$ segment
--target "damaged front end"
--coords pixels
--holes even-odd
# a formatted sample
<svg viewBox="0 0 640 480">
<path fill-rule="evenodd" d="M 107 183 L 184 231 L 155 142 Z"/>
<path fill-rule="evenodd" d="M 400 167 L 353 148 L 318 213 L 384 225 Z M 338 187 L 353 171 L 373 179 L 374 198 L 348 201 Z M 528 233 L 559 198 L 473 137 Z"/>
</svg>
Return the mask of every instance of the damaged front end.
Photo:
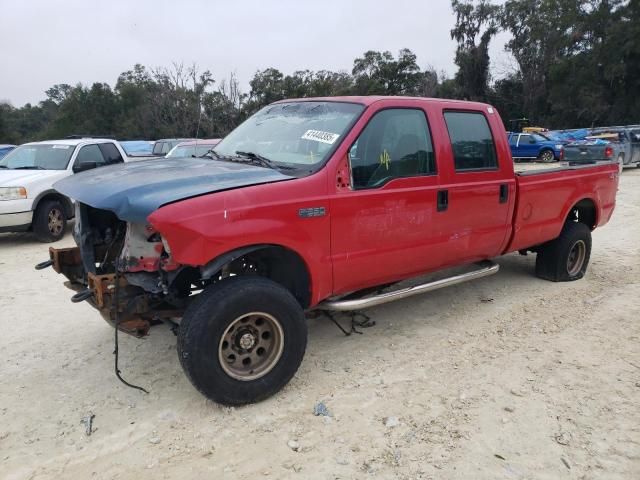
<svg viewBox="0 0 640 480">
<path fill-rule="evenodd" d="M 74 236 L 77 246 L 72 248 L 49 248 L 50 261 L 41 263 L 40 267 L 51 265 L 56 272 L 65 275 L 68 280 L 65 285 L 77 293 L 71 298 L 73 302 L 87 301 L 98 310 L 105 320 L 113 326 L 117 325 L 119 330 L 140 337 L 146 335 L 152 325 L 164 322 L 175 325 L 182 316 L 192 291 L 203 288 L 194 271 L 173 262 L 168 246 L 151 225 L 121 221 L 114 213 L 78 203 L 76 207 L 76 221 Z"/>
</svg>

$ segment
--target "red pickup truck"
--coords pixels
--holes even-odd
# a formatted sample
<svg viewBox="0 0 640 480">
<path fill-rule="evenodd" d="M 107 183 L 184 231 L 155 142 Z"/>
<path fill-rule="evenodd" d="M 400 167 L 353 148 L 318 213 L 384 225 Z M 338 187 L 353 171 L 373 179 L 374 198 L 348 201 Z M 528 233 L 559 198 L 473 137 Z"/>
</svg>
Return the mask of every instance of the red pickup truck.
<svg viewBox="0 0 640 480">
<path fill-rule="evenodd" d="M 502 121 L 494 108 L 486 104 L 435 99 L 392 97 L 338 97 L 286 100 L 271 104 L 248 119 L 202 158 L 168 159 L 129 163 L 82 173 L 56 183 L 55 188 L 76 201 L 75 248 L 50 249 L 50 259 L 37 267 L 51 266 L 69 279 L 68 286 L 77 291 L 72 301 L 89 301 L 116 329 L 141 336 L 154 324 L 166 321 L 177 326 L 179 359 L 190 381 L 206 396 L 225 405 L 255 402 L 275 393 L 291 379 L 303 359 L 307 338 L 305 310 L 355 310 L 494 273 L 499 267 L 489 259 L 514 251 L 537 253 L 536 275 L 552 281 L 572 281 L 584 276 L 591 252 L 591 231 L 610 220 L 615 203 L 619 171 L 614 163 L 560 168 L 516 174 Z M 428 273 L 468 264 L 468 271 L 407 287 L 393 284 Z"/>
</svg>

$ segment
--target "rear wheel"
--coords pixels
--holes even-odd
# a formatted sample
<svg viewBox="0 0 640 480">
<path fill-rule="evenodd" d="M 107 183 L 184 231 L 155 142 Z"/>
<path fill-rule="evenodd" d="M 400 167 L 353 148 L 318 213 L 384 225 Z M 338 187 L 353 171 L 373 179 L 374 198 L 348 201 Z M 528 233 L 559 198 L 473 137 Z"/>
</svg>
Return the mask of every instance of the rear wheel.
<svg viewBox="0 0 640 480">
<path fill-rule="evenodd" d="M 586 271 L 590 257 L 591 247 L 591 233 L 589 227 L 583 223 L 567 222 L 558 238 L 541 246 L 538 252 L 536 260 L 536 275 L 541 278 L 557 282 L 573 281 L 582 278 Z"/>
<path fill-rule="evenodd" d="M 64 234 L 66 226 L 66 216 L 62 203 L 56 200 L 49 200 L 41 203 L 37 208 L 34 215 L 33 226 L 33 230 L 36 237 L 39 241 L 47 243 L 56 241 L 62 238 Z"/>
<path fill-rule="evenodd" d="M 555 156 L 553 151 L 548 149 L 540 152 L 538 158 L 539 161 L 545 163 L 550 163 L 555 161 Z"/>
<path fill-rule="evenodd" d="M 238 405 L 260 401 L 274 394 L 290 381 L 301 363 L 306 348 L 307 328 L 302 307 L 288 290 L 273 281 L 260 277 L 236 276 L 207 287 L 187 309 L 181 323 L 178 338 L 178 353 L 183 369 L 194 386 L 207 397 L 217 402 L 228 405 Z"/>
</svg>

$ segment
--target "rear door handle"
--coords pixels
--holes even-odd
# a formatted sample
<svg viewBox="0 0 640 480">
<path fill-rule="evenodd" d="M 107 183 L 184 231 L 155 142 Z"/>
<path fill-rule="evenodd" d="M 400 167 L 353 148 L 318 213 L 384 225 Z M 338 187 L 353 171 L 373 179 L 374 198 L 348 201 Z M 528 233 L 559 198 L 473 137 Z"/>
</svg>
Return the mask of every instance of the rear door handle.
<svg viewBox="0 0 640 480">
<path fill-rule="evenodd" d="M 506 203 L 508 200 L 508 193 L 509 189 L 507 184 L 502 184 L 500 185 L 499 196 L 499 203 Z"/>
<path fill-rule="evenodd" d="M 437 210 L 438 212 L 445 211 L 448 209 L 448 190 L 439 190 L 437 193 Z"/>
</svg>

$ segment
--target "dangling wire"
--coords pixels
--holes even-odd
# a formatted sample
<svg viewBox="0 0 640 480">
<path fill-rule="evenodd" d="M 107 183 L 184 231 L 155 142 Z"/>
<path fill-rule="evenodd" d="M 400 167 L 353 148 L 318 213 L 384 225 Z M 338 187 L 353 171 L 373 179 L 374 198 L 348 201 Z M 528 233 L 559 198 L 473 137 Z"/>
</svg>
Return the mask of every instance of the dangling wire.
<svg viewBox="0 0 640 480">
<path fill-rule="evenodd" d="M 118 334 L 120 318 L 119 309 L 119 294 L 120 272 L 116 261 L 115 283 L 114 300 L 112 307 L 113 310 L 115 304 L 114 320 L 115 324 L 114 351 L 115 361 L 115 373 L 117 377 L 122 383 L 131 388 L 136 389 L 148 394 L 149 392 L 144 388 L 130 383 L 122 378 L 118 365 L 119 353 Z M 126 311 L 129 311 L 130 306 L 128 303 Z"/>
</svg>

